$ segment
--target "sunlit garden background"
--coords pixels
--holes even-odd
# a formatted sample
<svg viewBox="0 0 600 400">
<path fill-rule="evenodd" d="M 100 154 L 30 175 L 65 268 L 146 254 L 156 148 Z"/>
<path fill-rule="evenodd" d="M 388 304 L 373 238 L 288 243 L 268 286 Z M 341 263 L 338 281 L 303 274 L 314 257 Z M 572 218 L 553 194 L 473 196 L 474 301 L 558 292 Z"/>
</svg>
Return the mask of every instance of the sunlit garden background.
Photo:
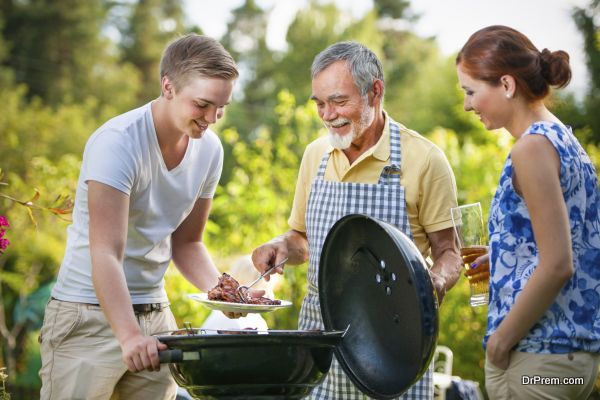
<svg viewBox="0 0 600 400">
<path fill-rule="evenodd" d="M 111 0 L 4 0 L 0 2 L 0 213 L 11 223 L 0 238 L 9 240 L 0 256 L 0 368 L 5 368 L 7 390 L 15 398 L 35 398 L 39 390 L 39 349 L 37 341 L 45 304 L 62 258 L 68 215 L 63 213 L 74 194 L 84 144 L 93 131 L 108 118 L 148 102 L 159 94 L 158 63 L 164 44 L 181 33 L 203 31 L 189 23 L 180 0 L 115 1 Z M 225 167 L 204 239 L 220 268 L 225 272 L 235 259 L 286 230 L 297 173 L 304 147 L 324 131 L 311 101 L 309 68 L 315 54 L 335 41 L 351 39 L 365 43 L 380 56 L 386 71 L 385 108 L 393 118 L 427 136 L 444 150 L 454 170 L 459 190 L 459 203 L 480 201 L 487 213 L 501 167 L 512 143 L 506 132 L 487 132 L 475 117 L 462 111 L 463 97 L 455 76 L 454 57 L 443 55 L 433 39 L 420 37 L 397 22 L 410 17 L 410 1 L 374 1 L 373 11 L 358 19 L 332 5 L 312 2 L 298 13 L 287 31 L 287 50 L 271 51 L 266 44 L 267 12 L 250 0 L 236 10 L 221 41 L 241 66 L 242 75 L 224 119 L 215 127 L 225 147 Z M 571 11 L 584 43 L 590 79 L 587 91 L 579 98 L 567 93 L 553 96 L 553 112 L 572 127 L 598 168 L 600 159 L 600 1 L 590 0 L 588 8 Z M 454 351 L 453 374 L 483 383 L 483 351 L 480 344 L 486 325 L 486 307 L 472 308 L 468 305 L 468 288 L 464 277 L 445 299 L 440 311 L 440 342 Z M 293 300 L 293 307 L 265 316 L 272 329 L 296 328 L 300 302 L 304 294 L 306 266 L 288 268 L 276 288 L 276 298 Z M 180 326 L 186 320 L 199 327 L 209 311 L 184 297 L 195 290 L 172 267 L 166 277 L 168 294 Z"/>
</svg>

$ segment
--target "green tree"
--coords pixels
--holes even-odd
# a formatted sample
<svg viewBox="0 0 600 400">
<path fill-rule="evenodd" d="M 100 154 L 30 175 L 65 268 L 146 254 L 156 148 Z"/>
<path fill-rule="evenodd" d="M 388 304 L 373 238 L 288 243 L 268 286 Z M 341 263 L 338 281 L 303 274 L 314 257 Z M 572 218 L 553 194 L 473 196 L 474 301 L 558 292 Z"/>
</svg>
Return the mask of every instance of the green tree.
<svg viewBox="0 0 600 400">
<path fill-rule="evenodd" d="M 398 20 L 407 18 L 409 13 L 410 1 L 404 0 L 374 0 L 374 9 L 379 16 Z"/>
<path fill-rule="evenodd" d="M 159 63 L 165 44 L 179 34 L 184 33 L 184 21 L 181 0 L 139 0 L 132 4 L 129 11 L 131 15 L 126 26 L 122 30 L 120 45 L 122 52 L 122 60 L 135 66 L 141 76 L 141 85 L 137 98 L 138 102 L 142 103 L 152 100 L 160 94 L 159 85 Z"/>
<path fill-rule="evenodd" d="M 9 53 L 9 48 L 3 36 L 0 33 L 0 89 L 4 89 L 10 85 L 14 82 L 14 75 L 13 70 L 6 66 L 6 59 Z M 5 24 L 5 20 L 4 13 L 0 6 L 0 32 L 3 32 Z"/>
<path fill-rule="evenodd" d="M 235 128 L 241 139 L 245 141 L 252 141 L 256 136 L 257 130 L 264 125 L 273 126 L 275 119 L 273 112 L 276 103 L 276 84 L 275 79 L 276 65 L 274 53 L 267 47 L 266 42 L 267 12 L 256 5 L 255 1 L 247 0 L 239 7 L 232 11 L 233 17 L 228 24 L 228 29 L 222 40 L 223 46 L 230 51 L 242 72 L 242 77 L 236 84 L 233 103 L 227 108 L 227 116 L 223 128 Z M 224 164 L 222 182 L 228 182 L 233 172 L 234 161 L 232 157 L 226 157 Z M 230 154 L 233 150 L 229 143 L 224 142 L 226 154 Z"/>
<path fill-rule="evenodd" d="M 319 4 L 315 0 L 311 0 L 306 8 L 300 10 L 289 27 L 286 37 L 288 48 L 279 65 L 280 74 L 277 81 L 284 83 L 284 87 L 292 93 L 297 100 L 304 101 L 311 97 L 310 68 L 314 57 L 328 46 L 338 41 L 351 38 L 344 37 L 344 33 L 355 21 L 351 14 L 339 9 L 334 3 Z"/>
<path fill-rule="evenodd" d="M 584 129 L 585 135 L 584 139 L 590 140 L 597 144 L 600 143 L 600 115 L 597 113 L 600 108 L 600 26 L 598 22 L 600 15 L 600 0 L 590 0 L 590 5 L 586 8 L 575 8 L 573 12 L 573 17 L 584 39 L 584 49 L 586 54 L 588 69 L 590 76 L 590 84 L 584 100 L 585 116 L 589 129 Z"/>
<path fill-rule="evenodd" d="M 8 90 L 0 90 L 0 100 L 3 105 L 4 112 L 0 113 L 0 166 L 7 173 L 13 173 L 24 179 L 28 176 L 30 165 L 23 160 L 30 160 L 36 157 L 43 156 L 53 161 L 57 161 L 66 154 L 82 154 L 85 142 L 106 115 L 97 115 L 97 102 L 92 99 L 79 104 L 68 103 L 54 109 L 44 104 L 40 98 L 26 99 L 26 86 L 20 85 Z"/>
<path fill-rule="evenodd" d="M 456 84 L 456 77 L 454 67 L 441 55 L 434 41 L 424 39 L 404 30 L 386 29 L 385 34 L 384 55 L 383 62 L 386 74 L 386 81 L 385 108 L 394 118 L 408 127 L 422 133 L 429 131 L 437 126 L 444 126 L 453 129 L 457 126 L 452 120 L 452 113 L 447 112 L 458 100 L 455 88 Z M 427 103 L 427 107 L 422 106 Z"/>
<path fill-rule="evenodd" d="M 110 42 L 102 33 L 103 24 L 108 9 L 103 0 L 93 0 L 84 2 L 68 0 L 58 2 L 49 0 L 20 1 L 14 0 L 3 0 L 0 4 L 0 15 L 4 15 L 4 25 L 1 33 L 8 46 L 8 53 L 4 59 L 4 65 L 11 68 L 15 75 L 16 82 L 26 84 L 29 98 L 39 96 L 52 105 L 68 102 L 81 102 L 93 95 L 101 100 L 99 104 L 117 104 L 123 97 L 122 93 L 116 96 L 112 90 L 116 85 L 122 90 L 128 90 L 138 80 L 132 70 L 116 63 L 114 56 L 110 54 L 111 46 Z M 124 106 L 128 106 L 132 103 L 126 100 Z"/>
</svg>

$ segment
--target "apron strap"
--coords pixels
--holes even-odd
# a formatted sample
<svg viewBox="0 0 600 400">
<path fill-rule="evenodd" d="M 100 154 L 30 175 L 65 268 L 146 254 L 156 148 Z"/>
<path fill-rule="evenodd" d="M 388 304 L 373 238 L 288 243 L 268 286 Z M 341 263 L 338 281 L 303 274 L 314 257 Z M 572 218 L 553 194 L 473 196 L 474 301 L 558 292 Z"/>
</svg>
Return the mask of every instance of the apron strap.
<svg viewBox="0 0 600 400">
<path fill-rule="evenodd" d="M 316 177 L 316 180 L 323 180 L 327 164 L 331 154 L 328 150 L 323 156 L 321 160 L 319 165 L 318 170 Z"/>
<path fill-rule="evenodd" d="M 388 116 L 389 120 L 390 140 L 390 164 L 383 168 L 378 184 L 400 184 L 401 168 L 401 152 L 400 129 L 399 125 L 396 123 Z"/>
</svg>

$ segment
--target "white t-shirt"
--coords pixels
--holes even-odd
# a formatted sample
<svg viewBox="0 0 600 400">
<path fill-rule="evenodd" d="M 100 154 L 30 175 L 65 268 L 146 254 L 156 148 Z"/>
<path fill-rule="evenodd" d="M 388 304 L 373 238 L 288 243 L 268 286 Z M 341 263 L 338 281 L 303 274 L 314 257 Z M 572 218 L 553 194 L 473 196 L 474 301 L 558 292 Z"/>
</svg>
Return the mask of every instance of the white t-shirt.
<svg viewBox="0 0 600 400">
<path fill-rule="evenodd" d="M 123 267 L 133 304 L 163 302 L 167 301 L 164 285 L 164 274 L 171 260 L 171 235 L 189 214 L 198 198 L 212 198 L 221 175 L 223 159 L 223 150 L 220 140 L 214 132 L 207 130 L 201 139 L 190 139 L 184 158 L 178 166 L 168 171 L 160 151 L 152 117 L 151 103 L 111 119 L 97 130 L 89 139 L 86 145 L 76 193 L 72 224 L 67 228 L 67 241 L 65 255 L 51 296 L 61 300 L 98 304 L 91 276 L 91 261 L 89 245 L 89 219 L 87 199 L 87 181 L 94 180 L 111 186 L 130 196 L 127 239 Z"/>
</svg>

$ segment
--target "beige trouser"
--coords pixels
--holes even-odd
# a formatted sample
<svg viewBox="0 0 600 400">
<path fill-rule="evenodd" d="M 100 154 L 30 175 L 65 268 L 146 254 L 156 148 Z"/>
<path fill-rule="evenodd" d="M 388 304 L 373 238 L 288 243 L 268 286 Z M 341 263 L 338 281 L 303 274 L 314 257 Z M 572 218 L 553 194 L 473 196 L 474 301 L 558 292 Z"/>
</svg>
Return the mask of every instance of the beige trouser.
<svg viewBox="0 0 600 400">
<path fill-rule="evenodd" d="M 177 387 L 167 365 L 162 365 L 159 372 L 144 371 L 139 373 L 130 373 L 123 362 L 121 349 L 99 306 L 53 300 L 47 304 L 40 338 L 41 346 L 42 366 L 39 373 L 42 380 L 41 400 L 72 400 L 76 399 L 113 400 L 134 400 L 175 399 Z M 148 335 L 154 333 L 176 329 L 176 322 L 169 307 L 162 310 L 136 315 L 143 333 Z"/>
<path fill-rule="evenodd" d="M 529 400 L 542 399 L 572 400 L 587 399 L 593 388 L 597 374 L 600 358 L 600 354 L 596 354 L 581 352 L 566 354 L 542 354 L 518 352 L 512 351 L 509 366 L 507 370 L 498 369 L 486 359 L 485 368 L 485 385 L 490 400 L 525 399 Z"/>
</svg>

